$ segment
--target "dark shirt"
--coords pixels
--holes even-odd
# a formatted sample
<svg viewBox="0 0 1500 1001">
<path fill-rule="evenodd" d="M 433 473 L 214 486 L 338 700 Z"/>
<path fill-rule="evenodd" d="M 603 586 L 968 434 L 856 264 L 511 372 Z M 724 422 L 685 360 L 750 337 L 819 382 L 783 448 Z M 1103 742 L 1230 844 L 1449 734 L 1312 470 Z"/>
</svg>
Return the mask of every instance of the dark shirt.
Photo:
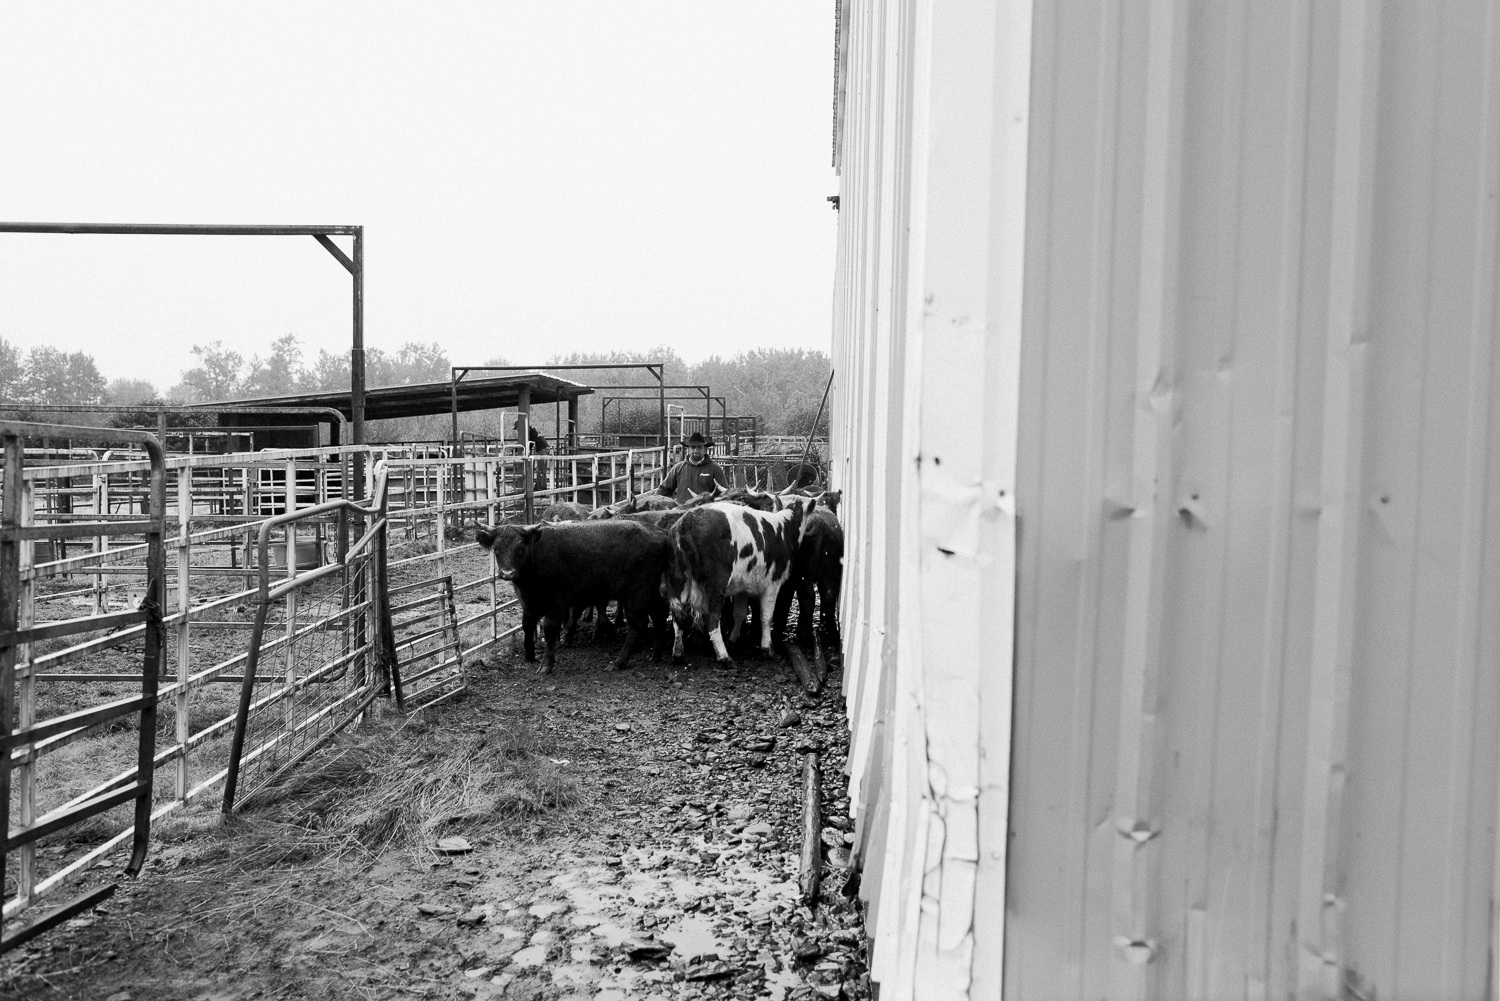
<svg viewBox="0 0 1500 1001">
<path fill-rule="evenodd" d="M 657 492 L 673 498 L 679 503 L 686 503 L 693 495 L 712 490 L 715 483 L 727 490 L 728 481 L 723 469 L 709 458 L 705 458 L 700 465 L 694 466 L 686 461 L 679 462 L 668 471 Z"/>
<path fill-rule="evenodd" d="M 538 431 L 535 426 L 529 426 L 527 436 L 531 446 L 530 450 L 532 454 L 544 453 L 549 450 L 549 446 L 546 440 Z"/>
</svg>

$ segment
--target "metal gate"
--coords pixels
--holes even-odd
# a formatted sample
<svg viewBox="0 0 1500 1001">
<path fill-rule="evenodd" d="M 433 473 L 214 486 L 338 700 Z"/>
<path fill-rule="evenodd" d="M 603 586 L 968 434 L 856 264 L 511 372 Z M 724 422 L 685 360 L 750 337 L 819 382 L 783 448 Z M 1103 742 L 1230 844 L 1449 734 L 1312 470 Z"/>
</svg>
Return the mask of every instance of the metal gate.
<svg viewBox="0 0 1500 1001">
<path fill-rule="evenodd" d="M 87 858 L 45 874 L 39 871 L 36 842 L 120 805 L 133 804 L 132 854 L 125 873 L 134 877 L 145 861 L 150 829 L 158 683 L 161 665 L 165 582 L 164 532 L 166 475 L 163 449 L 152 434 L 136 431 L 0 422 L 0 440 L 4 453 L 3 508 L 0 512 L 0 752 L 8 757 L 0 768 L 0 801 L 6 804 L 7 827 L 0 843 L 0 877 L 6 885 L 5 917 L 15 916 L 58 889 Z M 141 516 L 96 514 L 93 520 L 34 525 L 32 485 L 24 476 L 25 440 L 61 437 L 134 445 L 144 449 L 150 461 L 147 511 Z M 68 559 L 35 564 L 36 541 L 140 537 L 137 548 L 144 553 L 146 586 L 134 608 L 40 622 L 35 621 L 31 596 L 39 580 L 57 575 Z M 138 694 L 42 720 L 36 719 L 36 643 L 104 631 L 145 634 Z M 107 782 L 38 817 L 36 813 L 36 766 L 39 758 L 87 735 L 94 727 L 131 716 L 137 717 L 138 751 L 136 775 L 124 782 Z M 118 884 L 112 883 L 67 900 L 0 939 L 0 952 L 13 948 L 110 896 Z M 11 855 L 17 856 L 14 894 L 10 893 Z"/>
<path fill-rule="evenodd" d="M 249 642 L 223 796 L 223 812 L 240 809 L 364 713 L 376 697 L 389 692 L 396 662 L 386 586 L 387 470 L 383 462 L 377 468 L 373 500 L 368 508 L 341 498 L 264 520 L 258 532 L 258 584 L 255 617 Z M 334 560 L 300 574 L 296 573 L 297 524 L 329 520 L 337 520 L 338 552 Z M 273 586 L 270 577 L 272 538 L 279 530 L 286 550 L 287 578 Z M 351 517 L 364 529 L 352 544 L 348 543 Z"/>
</svg>

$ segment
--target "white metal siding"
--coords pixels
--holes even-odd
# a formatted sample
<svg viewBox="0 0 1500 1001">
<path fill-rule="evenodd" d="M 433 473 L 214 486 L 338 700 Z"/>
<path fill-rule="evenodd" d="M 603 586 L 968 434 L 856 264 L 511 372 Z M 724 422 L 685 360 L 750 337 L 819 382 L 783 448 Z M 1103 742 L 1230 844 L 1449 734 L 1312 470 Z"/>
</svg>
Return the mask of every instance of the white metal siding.
<svg viewBox="0 0 1500 1001">
<path fill-rule="evenodd" d="M 845 614 L 854 797 L 878 979 L 892 996 L 996 996 L 1002 963 L 1007 997 L 1481 997 L 1493 992 L 1500 755 L 1500 407 L 1493 406 L 1500 181 L 1500 3 L 1396 3 L 963 3 L 843 4 L 840 256 L 835 310 L 836 474 L 848 497 Z"/>
</svg>

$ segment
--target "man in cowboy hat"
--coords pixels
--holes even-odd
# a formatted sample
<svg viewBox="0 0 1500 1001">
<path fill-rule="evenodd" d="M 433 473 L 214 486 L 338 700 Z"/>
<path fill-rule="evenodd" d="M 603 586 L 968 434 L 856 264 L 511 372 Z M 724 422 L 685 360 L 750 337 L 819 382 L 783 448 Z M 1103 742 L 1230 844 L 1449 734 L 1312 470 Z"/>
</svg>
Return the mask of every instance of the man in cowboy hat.
<svg viewBox="0 0 1500 1001">
<path fill-rule="evenodd" d="M 722 468 L 707 456 L 707 441 L 701 433 L 695 431 L 686 441 L 686 459 L 669 469 L 657 492 L 673 498 L 679 503 L 684 503 L 694 495 L 712 490 L 716 484 L 721 488 L 728 489 L 728 479 Z"/>
</svg>

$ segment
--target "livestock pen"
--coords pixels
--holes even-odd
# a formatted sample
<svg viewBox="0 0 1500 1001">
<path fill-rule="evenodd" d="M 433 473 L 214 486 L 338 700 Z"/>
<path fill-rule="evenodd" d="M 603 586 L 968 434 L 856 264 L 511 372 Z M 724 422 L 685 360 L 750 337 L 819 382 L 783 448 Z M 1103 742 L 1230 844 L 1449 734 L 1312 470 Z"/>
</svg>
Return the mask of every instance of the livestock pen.
<svg viewBox="0 0 1500 1001">
<path fill-rule="evenodd" d="M 511 596 L 498 590 L 486 554 L 463 536 L 467 523 L 523 517 L 537 502 L 557 498 L 593 504 L 654 487 L 663 475 L 660 449 L 576 456 L 447 456 L 419 448 L 355 446 L 168 457 L 148 432 L 9 423 L 0 425 L 5 451 L 0 549 L 0 607 L 15 618 L 0 621 L 0 749 L 8 753 L 10 828 L 4 846 L 6 949 L 100 900 L 100 890 L 56 905 L 37 917 L 21 916 L 92 868 L 113 865 L 110 856 L 128 842 L 137 847 L 129 868 L 138 868 L 152 825 L 196 806 L 236 809 L 390 694 L 401 712 L 435 704 L 463 690 L 464 664 L 513 634 Z M 25 447 L 42 439 L 125 443 L 103 461 L 92 452 Z"/>
</svg>

